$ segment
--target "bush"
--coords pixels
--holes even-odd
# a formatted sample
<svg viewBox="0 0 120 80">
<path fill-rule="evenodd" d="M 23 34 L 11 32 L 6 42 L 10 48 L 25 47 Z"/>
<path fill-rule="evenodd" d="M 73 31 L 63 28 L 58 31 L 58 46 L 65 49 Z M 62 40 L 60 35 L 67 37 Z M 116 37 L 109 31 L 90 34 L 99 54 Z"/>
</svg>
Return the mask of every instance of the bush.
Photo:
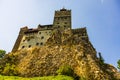
<svg viewBox="0 0 120 80">
<path fill-rule="evenodd" d="M 65 66 L 61 66 L 57 71 L 57 74 L 60 75 L 62 75 L 73 76 L 74 72 L 70 66 L 68 65 L 63 65 Z"/>
<path fill-rule="evenodd" d="M 5 50 L 0 50 L 0 59 L 3 58 L 6 52 Z"/>
<path fill-rule="evenodd" d="M 74 80 L 86 80 L 82 78 L 81 78 L 76 74 L 74 72 L 72 68 L 68 65 L 65 65 L 61 66 L 57 71 L 58 76 L 59 75 L 63 75 L 70 76 L 74 78 Z"/>
<path fill-rule="evenodd" d="M 6 63 L 6 67 L 5 65 L 3 72 L 1 73 L 4 75 L 12 76 L 15 75 L 13 76 L 17 75 L 17 71 L 14 64 Z"/>
</svg>

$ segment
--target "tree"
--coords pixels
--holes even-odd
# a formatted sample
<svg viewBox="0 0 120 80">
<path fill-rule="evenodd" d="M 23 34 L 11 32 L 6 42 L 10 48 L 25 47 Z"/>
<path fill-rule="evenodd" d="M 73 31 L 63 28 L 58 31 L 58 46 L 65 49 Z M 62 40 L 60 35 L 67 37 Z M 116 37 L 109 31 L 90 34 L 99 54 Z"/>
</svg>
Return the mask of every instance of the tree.
<svg viewBox="0 0 120 80">
<path fill-rule="evenodd" d="M 118 65 L 117 67 L 120 71 L 120 58 L 117 63 Z"/>
<path fill-rule="evenodd" d="M 3 58 L 6 52 L 5 50 L 0 50 L 0 58 Z"/>
<path fill-rule="evenodd" d="M 102 65 L 103 63 L 104 65 L 104 60 L 100 52 L 97 54 L 99 55 L 99 59 Z"/>
</svg>

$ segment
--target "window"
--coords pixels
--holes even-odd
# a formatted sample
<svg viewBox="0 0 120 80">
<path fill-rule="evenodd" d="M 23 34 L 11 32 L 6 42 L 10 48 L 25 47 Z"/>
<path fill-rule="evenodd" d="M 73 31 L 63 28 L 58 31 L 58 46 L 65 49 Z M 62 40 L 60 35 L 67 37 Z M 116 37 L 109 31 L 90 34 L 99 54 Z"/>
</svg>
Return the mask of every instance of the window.
<svg viewBox="0 0 120 80">
<path fill-rule="evenodd" d="M 57 27 L 60 28 L 60 26 Z"/>
<path fill-rule="evenodd" d="M 66 26 L 63 27 L 66 28 Z"/>
<path fill-rule="evenodd" d="M 67 22 L 64 23 L 67 24 Z"/>
<path fill-rule="evenodd" d="M 32 45 L 27 46 L 30 48 L 31 46 Z"/>
<path fill-rule="evenodd" d="M 41 42 L 40 45 L 43 45 L 43 42 Z"/>
<path fill-rule="evenodd" d="M 25 42 L 25 40 L 22 41 Z"/>
<path fill-rule="evenodd" d="M 22 49 L 26 47 L 24 46 L 22 46 Z"/>
<path fill-rule="evenodd" d="M 38 33 L 41 34 L 41 32 Z"/>
<path fill-rule="evenodd" d="M 59 20 L 60 20 L 59 16 L 58 19 Z"/>
<path fill-rule="evenodd" d="M 67 17 L 64 17 L 64 19 L 67 19 Z"/>
<path fill-rule="evenodd" d="M 44 36 L 42 36 L 41 39 L 44 39 Z"/>
<path fill-rule="evenodd" d="M 30 41 L 30 39 L 26 40 L 29 41 Z"/>
<path fill-rule="evenodd" d="M 60 22 L 56 23 L 59 24 L 59 23 Z"/>
<path fill-rule="evenodd" d="M 36 43 L 36 45 L 39 45 L 39 43 Z"/>
</svg>

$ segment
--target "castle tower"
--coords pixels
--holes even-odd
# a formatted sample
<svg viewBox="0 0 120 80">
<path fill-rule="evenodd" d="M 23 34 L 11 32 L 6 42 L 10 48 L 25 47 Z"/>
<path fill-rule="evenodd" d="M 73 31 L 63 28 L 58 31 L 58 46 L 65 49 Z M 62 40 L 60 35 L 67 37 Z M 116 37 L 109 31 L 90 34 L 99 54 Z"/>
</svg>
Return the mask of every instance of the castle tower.
<svg viewBox="0 0 120 80">
<path fill-rule="evenodd" d="M 62 9 L 58 10 L 60 11 L 55 11 L 54 19 L 53 23 L 53 27 L 57 29 L 63 30 L 67 29 L 71 29 L 71 10 L 68 10 L 64 8 Z"/>
</svg>

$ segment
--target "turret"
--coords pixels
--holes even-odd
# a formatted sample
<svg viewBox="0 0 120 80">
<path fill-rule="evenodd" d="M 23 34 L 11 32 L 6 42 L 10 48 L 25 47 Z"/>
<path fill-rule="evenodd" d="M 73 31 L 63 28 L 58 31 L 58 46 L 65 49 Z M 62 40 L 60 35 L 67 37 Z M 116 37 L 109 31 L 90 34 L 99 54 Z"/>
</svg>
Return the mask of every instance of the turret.
<svg viewBox="0 0 120 80">
<path fill-rule="evenodd" d="M 53 27 L 57 29 L 63 30 L 66 29 L 71 29 L 71 10 L 68 10 L 64 8 L 62 9 L 58 10 L 60 11 L 55 11 L 54 19 L 53 23 Z"/>
</svg>

